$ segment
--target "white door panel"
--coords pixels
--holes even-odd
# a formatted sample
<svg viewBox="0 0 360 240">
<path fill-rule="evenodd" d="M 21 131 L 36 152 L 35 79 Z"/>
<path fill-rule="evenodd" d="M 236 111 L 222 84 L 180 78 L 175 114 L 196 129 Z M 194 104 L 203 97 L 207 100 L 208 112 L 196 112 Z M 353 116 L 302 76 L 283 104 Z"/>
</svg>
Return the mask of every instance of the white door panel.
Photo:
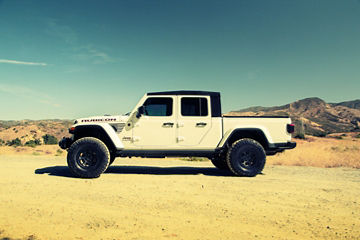
<svg viewBox="0 0 360 240">
<path fill-rule="evenodd" d="M 177 97 L 175 96 L 158 96 L 154 97 L 149 97 L 144 100 L 144 114 L 133 123 L 134 124 L 132 141 L 134 146 L 144 149 L 170 149 L 176 147 L 176 111 L 173 109 L 176 109 L 177 101 L 176 103 Z"/>
<path fill-rule="evenodd" d="M 201 146 L 203 140 L 206 135 L 211 129 L 211 123 L 210 98 L 205 96 L 178 96 L 178 120 L 177 124 L 178 130 L 177 139 L 178 145 L 183 146 Z"/>
<path fill-rule="evenodd" d="M 133 139 L 134 145 L 142 146 L 146 147 L 147 146 L 157 146 L 161 147 L 166 146 L 172 146 L 176 144 L 176 138 L 175 119 L 167 117 L 158 117 L 142 116 L 139 120 L 135 125 L 133 131 Z"/>
<path fill-rule="evenodd" d="M 198 117 L 194 118 L 190 117 L 190 118 L 178 120 L 178 140 L 177 140 L 179 145 L 199 145 L 207 133 L 211 128 L 211 119 L 199 119 Z"/>
</svg>

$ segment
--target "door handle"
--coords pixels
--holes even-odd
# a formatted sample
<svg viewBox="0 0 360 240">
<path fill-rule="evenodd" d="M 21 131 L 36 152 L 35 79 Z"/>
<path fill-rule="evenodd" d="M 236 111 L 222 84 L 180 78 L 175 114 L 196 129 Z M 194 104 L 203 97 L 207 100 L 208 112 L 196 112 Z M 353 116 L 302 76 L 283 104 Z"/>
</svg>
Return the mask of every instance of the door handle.
<svg viewBox="0 0 360 240">
<path fill-rule="evenodd" d="M 162 126 L 171 126 L 171 127 L 175 124 L 171 122 L 166 122 L 162 124 L 164 125 Z"/>
<path fill-rule="evenodd" d="M 206 126 L 208 124 L 204 122 L 200 122 L 195 124 L 197 125 L 195 126 Z"/>
</svg>

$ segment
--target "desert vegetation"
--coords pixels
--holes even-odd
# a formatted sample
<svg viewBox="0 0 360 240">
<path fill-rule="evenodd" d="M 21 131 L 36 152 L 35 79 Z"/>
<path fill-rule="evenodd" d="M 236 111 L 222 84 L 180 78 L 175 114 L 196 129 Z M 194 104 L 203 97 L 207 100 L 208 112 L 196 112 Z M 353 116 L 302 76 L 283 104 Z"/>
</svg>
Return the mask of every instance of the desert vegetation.
<svg viewBox="0 0 360 240">
<path fill-rule="evenodd" d="M 57 138 L 56 137 L 49 134 L 45 134 L 47 135 L 42 136 L 44 144 L 47 145 L 57 144 L 58 142 Z"/>
<path fill-rule="evenodd" d="M 308 136 L 305 140 L 296 140 L 297 144 L 296 148 L 290 151 L 286 151 L 277 155 L 268 157 L 267 164 L 293 166 L 307 166 L 328 168 L 339 167 L 347 167 L 360 169 L 360 141 L 358 135 L 352 136 L 337 135 L 325 138 Z"/>
<path fill-rule="evenodd" d="M 0 146 L 11 146 L 15 147 L 22 146 L 35 147 L 39 145 L 42 145 L 42 143 L 46 145 L 54 145 L 58 143 L 58 139 L 54 136 L 49 134 L 45 134 L 47 135 L 42 136 L 43 141 L 39 140 L 41 139 L 36 139 L 27 141 L 23 144 L 21 140 L 22 139 L 17 138 L 10 140 L 9 139 L 6 143 L 4 140 L 0 139 Z"/>
<path fill-rule="evenodd" d="M 6 145 L 11 146 L 18 147 L 16 146 L 21 146 L 22 144 L 21 145 L 21 140 L 18 138 L 14 139 L 10 141 L 7 141 Z"/>
<path fill-rule="evenodd" d="M 11 146 L 36 146 L 40 144 L 57 144 L 58 140 L 67 135 L 68 131 L 67 130 L 72 123 L 72 121 L 64 120 L 39 120 L 35 121 L 33 120 L 11 121 L 0 121 L 0 146 L 9 145 L 6 143 L 16 140 Z M 21 144 L 17 139 L 19 139 Z"/>
<path fill-rule="evenodd" d="M 319 137 L 309 136 L 304 134 L 296 137 L 297 147 L 289 151 L 285 151 L 274 156 L 267 156 L 267 164 L 273 165 L 296 166 L 305 166 L 326 168 L 343 167 L 355 168 L 360 169 L 360 134 L 355 135 L 343 133 L 336 135 L 330 135 L 327 137 Z M 192 157 L 188 158 L 181 158 L 181 160 L 188 161 L 208 161 L 207 158 Z"/>
<path fill-rule="evenodd" d="M 39 145 L 41 145 L 41 143 L 40 139 L 34 139 L 36 140 L 31 140 L 27 141 L 24 145 L 25 146 L 33 147 L 33 148 Z"/>
</svg>

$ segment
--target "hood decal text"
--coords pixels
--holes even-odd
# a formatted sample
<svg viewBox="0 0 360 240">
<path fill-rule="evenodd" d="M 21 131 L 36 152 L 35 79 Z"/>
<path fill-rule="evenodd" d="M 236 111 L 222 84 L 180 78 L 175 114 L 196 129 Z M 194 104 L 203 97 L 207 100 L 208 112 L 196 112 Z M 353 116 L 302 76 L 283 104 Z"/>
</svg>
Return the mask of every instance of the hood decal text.
<svg viewBox="0 0 360 240">
<path fill-rule="evenodd" d="M 115 118 L 107 118 L 101 119 L 97 118 L 99 119 L 84 119 L 80 121 L 83 122 L 110 122 L 118 120 Z"/>
</svg>

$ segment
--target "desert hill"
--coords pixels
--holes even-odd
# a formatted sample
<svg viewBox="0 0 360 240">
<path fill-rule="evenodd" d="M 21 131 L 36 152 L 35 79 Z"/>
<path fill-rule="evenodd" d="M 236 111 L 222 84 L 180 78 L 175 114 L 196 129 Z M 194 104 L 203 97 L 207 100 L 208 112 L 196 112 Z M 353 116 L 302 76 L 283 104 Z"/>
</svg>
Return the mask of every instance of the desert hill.
<svg viewBox="0 0 360 240">
<path fill-rule="evenodd" d="M 6 142 L 11 141 L 17 138 L 21 140 L 21 144 L 24 144 L 29 141 L 38 139 L 41 142 L 43 142 L 43 136 L 47 134 L 55 137 L 59 140 L 64 136 L 68 135 L 68 128 L 73 122 L 69 120 L 22 120 L 20 121 L 0 121 L 0 145 L 4 145 Z"/>
<path fill-rule="evenodd" d="M 337 103 L 327 103 L 323 100 L 319 98 L 314 97 L 312 98 L 307 98 L 290 103 L 282 106 L 266 107 L 257 106 L 236 111 L 232 111 L 224 115 L 239 116 L 290 116 L 295 124 L 298 132 L 303 132 L 307 134 L 318 136 L 322 136 L 326 134 L 340 132 L 344 132 L 359 131 L 360 113 L 360 100 Z"/>
</svg>

